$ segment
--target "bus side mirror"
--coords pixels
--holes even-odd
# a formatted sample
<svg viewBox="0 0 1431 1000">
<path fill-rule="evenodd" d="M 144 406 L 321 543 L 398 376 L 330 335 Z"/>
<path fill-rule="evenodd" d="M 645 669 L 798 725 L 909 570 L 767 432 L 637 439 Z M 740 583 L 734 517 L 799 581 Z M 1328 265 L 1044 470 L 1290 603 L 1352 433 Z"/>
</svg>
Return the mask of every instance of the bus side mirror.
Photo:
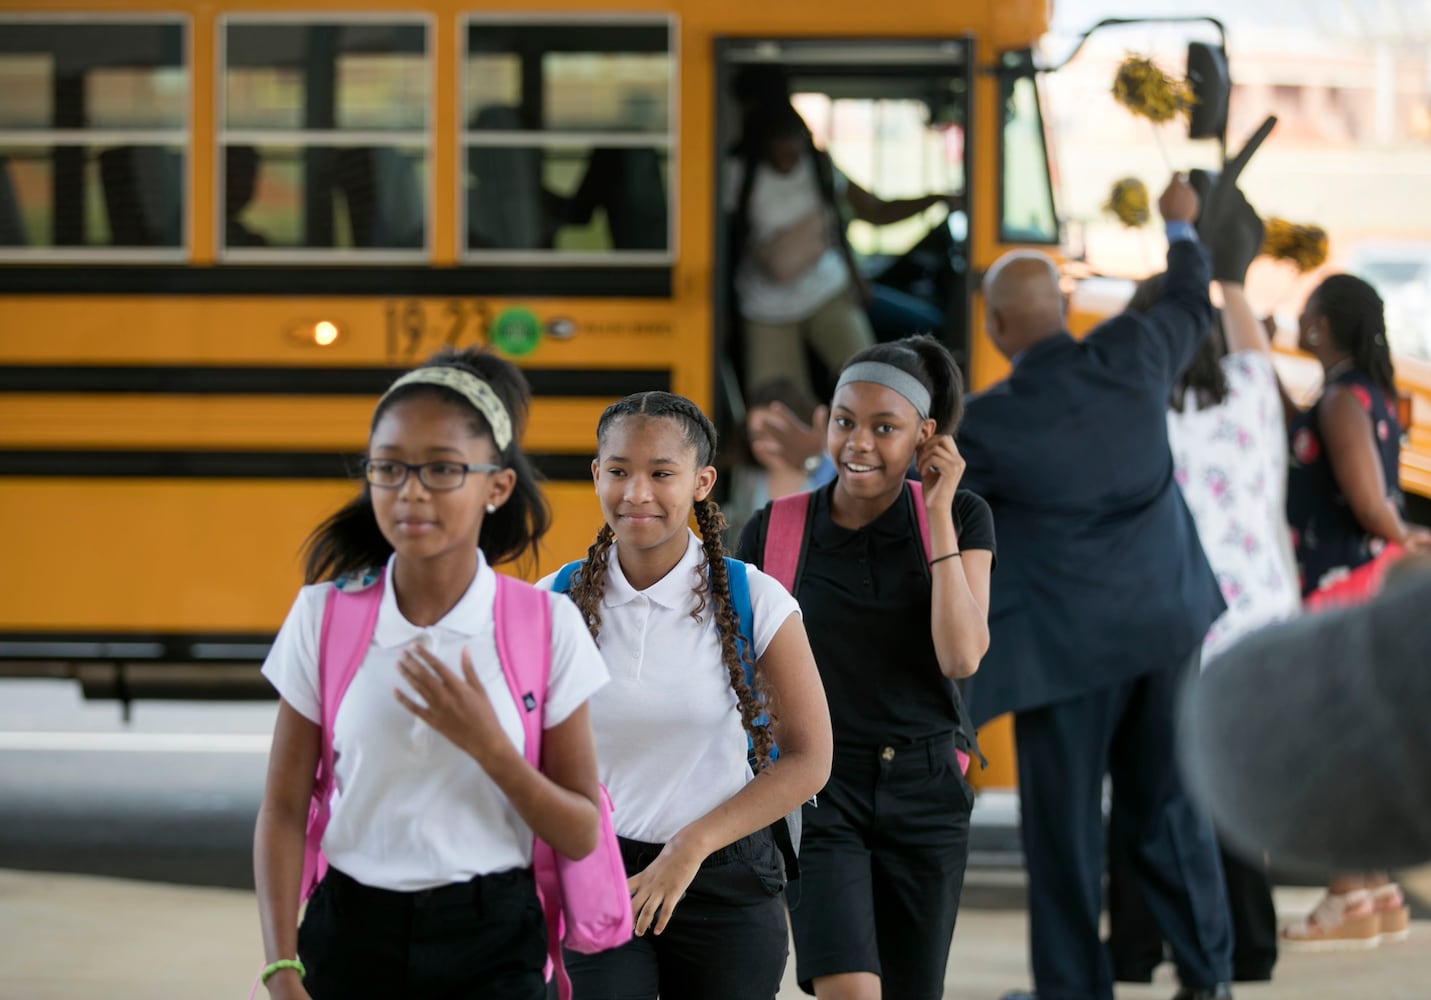
<svg viewBox="0 0 1431 1000">
<path fill-rule="evenodd" d="M 1188 47 L 1187 60 L 1187 76 L 1195 98 L 1190 117 L 1188 134 L 1191 139 L 1213 138 L 1223 140 L 1226 131 L 1231 84 L 1226 54 L 1221 46 L 1203 42 L 1191 42 Z"/>
</svg>

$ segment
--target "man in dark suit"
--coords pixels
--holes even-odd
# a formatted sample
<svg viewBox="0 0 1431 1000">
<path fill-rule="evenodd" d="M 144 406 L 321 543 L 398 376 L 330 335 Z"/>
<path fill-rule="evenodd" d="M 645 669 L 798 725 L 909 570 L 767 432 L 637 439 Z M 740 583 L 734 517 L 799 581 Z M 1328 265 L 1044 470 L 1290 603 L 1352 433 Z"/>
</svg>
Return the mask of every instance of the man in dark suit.
<svg viewBox="0 0 1431 1000">
<path fill-rule="evenodd" d="M 1176 177 L 1159 200 L 1171 244 L 1160 302 L 1144 315 L 1123 314 L 1106 321 L 1080 342 L 1066 332 L 1057 270 L 1043 254 L 1021 250 L 998 261 L 984 280 L 986 326 L 992 341 L 1014 366 L 1009 378 L 969 401 L 957 444 L 968 465 L 962 482 L 991 503 L 1000 535 L 1000 578 L 991 597 L 989 653 L 969 690 L 975 725 L 1007 712 L 1015 713 L 1023 839 L 1028 874 L 1032 971 L 1039 1000 L 1113 1000 L 1112 970 L 1099 936 L 1105 849 L 1101 804 L 1104 776 L 1112 774 L 1119 827 L 1130 831 L 1135 863 L 1149 906 L 1172 947 L 1183 985 L 1177 1000 L 1228 998 L 1232 936 L 1213 828 L 1185 793 L 1174 761 L 1175 695 L 1224 602 L 1174 478 L 1165 417 L 1172 386 L 1191 359 L 1212 322 L 1209 260 L 1194 230 L 1200 199 L 1186 182 Z"/>
</svg>

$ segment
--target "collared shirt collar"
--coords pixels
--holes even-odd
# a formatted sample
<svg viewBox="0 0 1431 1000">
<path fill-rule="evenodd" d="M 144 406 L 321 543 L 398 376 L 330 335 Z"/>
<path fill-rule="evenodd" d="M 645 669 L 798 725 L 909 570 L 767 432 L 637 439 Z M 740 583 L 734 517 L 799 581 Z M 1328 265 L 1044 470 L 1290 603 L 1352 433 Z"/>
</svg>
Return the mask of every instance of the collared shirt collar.
<svg viewBox="0 0 1431 1000">
<path fill-rule="evenodd" d="M 859 529 L 847 529 L 834 522 L 832 515 L 832 496 L 834 487 L 833 483 L 815 492 L 812 511 L 812 535 L 824 547 L 836 546 L 864 532 L 879 538 L 892 540 L 906 537 L 913 521 L 907 487 L 903 488 L 893 504 L 873 520 Z"/>
<path fill-rule="evenodd" d="M 1056 345 L 1061 347 L 1075 342 L 1071 335 L 1064 330 L 1045 338 L 1017 353 L 1011 361 L 1011 366 L 1016 370 L 1022 365 L 1051 352 Z"/>
<path fill-rule="evenodd" d="M 613 543 L 608 559 L 608 578 L 603 599 L 603 606 L 614 607 L 629 603 L 640 596 L 668 609 L 679 610 L 692 606 L 694 588 L 700 580 L 698 576 L 704 556 L 704 548 L 698 536 L 688 528 L 688 544 L 685 552 L 675 567 L 661 579 L 643 591 L 636 591 L 624 575 L 617 556 L 617 543 Z"/>
<path fill-rule="evenodd" d="M 495 571 L 490 568 L 482 552 L 477 550 L 477 569 L 472 582 L 453 608 L 436 623 L 427 627 L 416 626 L 404 617 L 397 604 L 393 579 L 395 555 L 389 558 L 384 590 L 374 633 L 374 642 L 382 648 L 395 648 L 405 646 L 436 630 L 461 638 L 476 636 L 492 620 L 496 586 Z"/>
</svg>

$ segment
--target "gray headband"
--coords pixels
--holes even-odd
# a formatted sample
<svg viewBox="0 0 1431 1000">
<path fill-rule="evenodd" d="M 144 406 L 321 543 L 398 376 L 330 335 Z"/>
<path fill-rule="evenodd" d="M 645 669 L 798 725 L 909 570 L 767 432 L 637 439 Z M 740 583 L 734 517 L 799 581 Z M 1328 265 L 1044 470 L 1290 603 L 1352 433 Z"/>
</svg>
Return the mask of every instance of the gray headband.
<svg viewBox="0 0 1431 1000">
<path fill-rule="evenodd" d="M 493 439 L 499 450 L 505 451 L 511 442 L 513 435 L 511 417 L 494 390 L 477 376 L 454 367 L 433 365 L 417 368 L 407 373 L 392 384 L 382 398 L 385 399 L 401 387 L 414 384 L 427 384 L 445 387 L 460 394 L 483 415 L 491 430 Z"/>
<path fill-rule="evenodd" d="M 911 403 L 921 420 L 928 419 L 931 405 L 931 393 L 913 376 L 892 364 L 876 361 L 862 361 L 849 366 L 840 375 L 835 391 L 851 382 L 867 382 L 882 385 L 894 391 Z"/>
</svg>

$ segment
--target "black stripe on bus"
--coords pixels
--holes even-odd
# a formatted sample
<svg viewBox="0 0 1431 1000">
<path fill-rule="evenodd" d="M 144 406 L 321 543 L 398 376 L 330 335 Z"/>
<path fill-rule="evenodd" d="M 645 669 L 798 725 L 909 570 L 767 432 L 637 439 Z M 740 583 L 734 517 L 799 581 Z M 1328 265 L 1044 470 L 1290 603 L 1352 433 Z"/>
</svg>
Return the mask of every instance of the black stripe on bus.
<svg viewBox="0 0 1431 1000">
<path fill-rule="evenodd" d="M 58 632 L 25 631 L 21 632 L 0 632 L 0 661 L 63 662 L 79 661 L 128 662 L 160 661 L 198 663 L 238 663 L 262 661 L 274 638 L 274 633 L 189 633 L 68 631 Z"/>
<path fill-rule="evenodd" d="M 144 266 L 115 264 L 103 266 L 0 266 L 0 294 L 71 295 L 101 295 L 362 296 L 415 297 L 520 296 L 665 299 L 673 297 L 671 267 L 570 267 L 528 268 L 504 267 L 354 267 L 289 265 L 279 266 Z"/>
<path fill-rule="evenodd" d="M 38 450 L 0 449 L 0 477 L 93 478 L 254 479 L 355 479 L 358 474 L 359 456 L 320 452 L 294 452 L 93 450 Z M 557 482 L 590 482 L 591 454 L 532 453 L 528 457 L 546 480 Z"/>
<path fill-rule="evenodd" d="M 132 393 L 267 395 L 380 395 L 406 368 L 311 367 L 143 366 L 0 366 L 0 393 Z M 523 369 L 535 396 L 564 397 L 623 397 L 640 391 L 671 389 L 670 369 Z"/>
</svg>

